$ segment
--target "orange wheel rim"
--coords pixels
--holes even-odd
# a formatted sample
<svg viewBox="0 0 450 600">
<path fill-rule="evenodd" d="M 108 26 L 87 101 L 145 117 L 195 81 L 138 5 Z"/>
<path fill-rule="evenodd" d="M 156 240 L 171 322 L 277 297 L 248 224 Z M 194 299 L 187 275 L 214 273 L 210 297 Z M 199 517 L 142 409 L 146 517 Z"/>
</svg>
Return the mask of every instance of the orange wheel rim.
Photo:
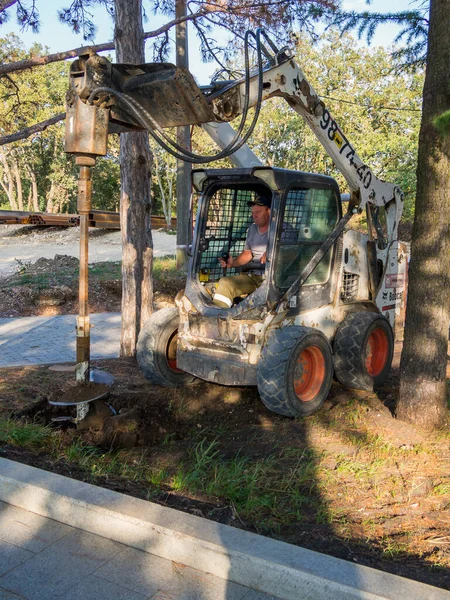
<svg viewBox="0 0 450 600">
<path fill-rule="evenodd" d="M 322 352 L 318 347 L 312 346 L 302 351 L 298 357 L 294 372 L 294 379 L 293 383 L 296 396 L 303 402 L 308 402 L 313 400 L 319 392 L 325 378 L 325 360 Z"/>
<path fill-rule="evenodd" d="M 389 350 L 389 342 L 385 331 L 380 328 L 376 328 L 371 333 L 368 339 L 366 350 L 365 366 L 368 373 L 371 377 L 376 377 L 382 372 L 387 362 Z"/>
<path fill-rule="evenodd" d="M 169 368 L 173 371 L 178 373 L 183 372 L 177 368 L 176 354 L 177 352 L 177 336 L 178 332 L 176 330 L 170 338 L 167 347 L 166 358 Z"/>
</svg>

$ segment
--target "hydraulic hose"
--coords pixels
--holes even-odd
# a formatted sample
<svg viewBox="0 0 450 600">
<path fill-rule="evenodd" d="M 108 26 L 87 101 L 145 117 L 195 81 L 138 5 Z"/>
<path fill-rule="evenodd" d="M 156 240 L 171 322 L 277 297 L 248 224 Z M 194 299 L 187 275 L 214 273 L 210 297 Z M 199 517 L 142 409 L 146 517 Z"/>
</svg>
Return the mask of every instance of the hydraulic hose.
<svg viewBox="0 0 450 600">
<path fill-rule="evenodd" d="M 259 116 L 262 102 L 263 80 L 263 69 L 261 35 L 267 36 L 259 29 L 254 33 L 248 30 L 245 35 L 245 100 L 241 120 L 235 135 L 227 147 L 218 153 L 210 156 L 196 154 L 180 146 L 167 134 L 146 109 L 142 107 L 138 101 L 128 95 L 107 87 L 96 88 L 89 96 L 88 102 L 92 103 L 94 98 L 100 94 L 108 94 L 113 96 L 133 114 L 139 124 L 148 131 L 155 141 L 176 158 L 191 163 L 206 163 L 230 156 L 245 144 L 253 132 Z M 254 115 L 248 129 L 241 139 L 240 139 L 249 110 L 250 84 L 249 37 L 254 37 L 256 43 L 258 78 L 258 92 Z"/>
</svg>

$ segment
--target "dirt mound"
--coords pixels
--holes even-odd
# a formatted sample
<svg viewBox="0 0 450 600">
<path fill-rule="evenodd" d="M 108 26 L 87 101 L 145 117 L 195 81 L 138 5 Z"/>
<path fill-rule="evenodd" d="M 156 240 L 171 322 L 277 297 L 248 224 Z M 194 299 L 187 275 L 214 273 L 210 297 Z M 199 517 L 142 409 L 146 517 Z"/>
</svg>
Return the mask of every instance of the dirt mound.
<svg viewBox="0 0 450 600">
<path fill-rule="evenodd" d="M 3 279 L 0 291 L 0 317 L 10 317 L 67 314 L 76 314 L 78 307 L 78 286 L 79 260 L 74 257 L 63 255 L 56 255 L 53 259 L 45 258 L 40 258 L 34 263 L 19 264 L 16 273 Z M 90 303 L 90 311 L 95 312 L 120 312 L 121 296 L 121 285 L 114 287 L 102 281 L 98 281 L 93 278 L 89 283 Z"/>
<path fill-rule="evenodd" d="M 56 254 L 54 259 L 44 258 L 39 258 L 35 263 L 25 266 L 23 271 L 30 274 L 43 273 L 51 273 L 56 271 L 68 269 L 72 271 L 77 271 L 79 266 L 79 261 L 77 258 L 69 256 Z"/>
<path fill-rule="evenodd" d="M 32 243 L 35 239 L 40 242 L 53 241 L 60 243 L 69 243 L 75 240 L 79 240 L 79 227 L 47 226 L 38 226 L 34 225 L 26 226 L 18 225 L 16 226 L 12 225 L 0 226 L 0 237 L 10 238 L 14 240 L 18 239 L 22 241 L 26 240 Z M 114 230 L 99 228 L 89 228 L 89 238 L 93 239 L 102 237 L 109 234 Z"/>
</svg>

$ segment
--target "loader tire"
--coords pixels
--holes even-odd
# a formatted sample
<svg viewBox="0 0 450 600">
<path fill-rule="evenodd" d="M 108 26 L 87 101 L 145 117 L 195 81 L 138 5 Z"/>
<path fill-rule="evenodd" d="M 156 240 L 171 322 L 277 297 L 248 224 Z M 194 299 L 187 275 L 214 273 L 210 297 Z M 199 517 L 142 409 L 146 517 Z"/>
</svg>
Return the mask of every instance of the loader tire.
<svg viewBox="0 0 450 600">
<path fill-rule="evenodd" d="M 176 350 L 179 319 L 177 308 L 168 307 L 157 311 L 151 315 L 144 325 L 139 335 L 137 346 L 137 361 L 145 377 L 155 384 L 170 387 L 183 386 L 193 382 L 195 378 L 191 375 L 178 369 L 176 363 Z"/>
<path fill-rule="evenodd" d="M 377 313 L 367 312 L 355 312 L 347 315 L 336 332 L 334 343 L 334 366 L 337 379 L 345 386 L 351 388 L 371 391 L 375 387 L 383 383 L 388 376 L 391 366 L 394 348 L 394 338 L 391 326 L 385 317 Z"/>
<path fill-rule="evenodd" d="M 257 386 L 262 401 L 268 409 L 279 414 L 293 417 L 310 415 L 321 407 L 329 392 L 333 373 L 333 363 L 331 347 L 327 339 L 320 331 L 305 327 L 291 326 L 275 330 L 270 334 L 261 354 L 257 370 Z"/>
</svg>

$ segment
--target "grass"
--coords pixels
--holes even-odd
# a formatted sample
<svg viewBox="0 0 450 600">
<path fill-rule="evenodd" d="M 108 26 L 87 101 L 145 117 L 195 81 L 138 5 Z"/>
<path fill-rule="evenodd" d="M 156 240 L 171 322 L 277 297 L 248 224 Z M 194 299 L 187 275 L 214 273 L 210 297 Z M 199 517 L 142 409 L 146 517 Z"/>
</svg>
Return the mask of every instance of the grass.
<svg viewBox="0 0 450 600">
<path fill-rule="evenodd" d="M 205 438 L 205 431 L 197 431 L 186 458 L 170 471 L 156 461 L 150 461 L 143 455 L 137 456 L 132 452 L 114 450 L 106 451 L 84 442 L 77 436 L 66 442 L 60 431 L 36 423 L 2 420 L 0 424 L 0 442 L 51 454 L 56 463 L 62 461 L 77 465 L 89 480 L 116 477 L 148 486 L 148 494 L 153 495 L 156 489 L 172 490 L 193 497 L 198 495 L 226 502 L 234 507 L 240 517 L 253 523 L 262 530 L 275 530 L 282 524 L 302 521 L 307 513 L 313 513 L 317 524 L 336 524 L 338 531 L 346 530 L 345 520 L 332 505 L 334 499 L 329 496 L 329 489 L 340 489 L 339 497 L 347 497 L 349 482 L 353 481 L 366 489 L 371 489 L 376 498 L 381 499 L 383 495 L 378 487 L 390 478 L 391 496 L 398 497 L 403 490 L 401 481 L 397 475 L 383 475 L 386 467 L 392 464 L 386 453 L 386 445 L 378 435 L 373 438 L 373 446 L 366 454 L 370 453 L 370 458 L 356 460 L 345 455 L 335 455 L 336 465 L 332 472 L 322 466 L 330 455 L 325 451 L 319 453 L 313 449 L 289 447 L 265 457 L 253 458 L 237 453 L 230 457 L 223 455 L 219 438 Z M 443 496 L 449 492 L 450 485 L 444 482 L 434 487 L 434 496 Z M 168 433 L 162 441 L 162 447 L 174 448 L 174 436 Z"/>
<path fill-rule="evenodd" d="M 75 464 L 87 475 L 94 481 L 98 477 L 107 478 L 113 476 L 135 482 L 140 481 L 151 483 L 155 481 L 162 482 L 160 470 L 150 467 L 141 455 L 140 459 L 133 458 L 131 461 L 128 452 L 118 450 L 102 451 L 100 448 L 83 443 L 80 439 L 75 439 L 66 447 L 60 447 L 57 460 L 64 460 Z"/>
<path fill-rule="evenodd" d="M 100 281 L 108 281 L 121 279 L 121 261 L 112 261 L 106 262 L 95 263 L 89 266 L 89 278 L 93 280 Z M 75 274 L 78 276 L 78 269 Z"/>
<path fill-rule="evenodd" d="M 81 439 L 75 438 L 68 443 L 65 442 L 61 432 L 48 426 L 37 423 L 7 419 L 0 419 L 0 444 L 7 444 L 41 453 L 45 452 L 51 456 L 56 464 L 62 461 L 77 465 L 84 473 L 94 480 L 99 477 L 108 477 L 115 476 L 131 481 L 142 481 L 157 485 L 161 484 L 167 477 L 167 472 L 163 469 L 152 467 L 142 455 L 140 458 L 132 457 L 125 451 L 105 451 L 95 446 L 84 443 Z"/>
<path fill-rule="evenodd" d="M 435 486 L 433 490 L 434 495 L 439 496 L 450 498 L 450 482 L 448 483 L 440 483 Z"/>
<path fill-rule="evenodd" d="M 32 286 L 38 291 L 49 288 L 57 282 L 58 276 L 53 273 L 30 273 L 24 270 L 25 271 L 17 272 L 13 275 L 5 279 L 3 284 L 5 288 L 25 286 Z M 63 276 L 65 282 L 68 278 L 78 276 L 78 271 L 71 273 L 66 272 Z"/>
<path fill-rule="evenodd" d="M 167 257 L 160 257 L 154 258 L 153 267 L 153 278 L 155 282 L 168 283 L 178 278 L 185 278 L 185 273 L 176 268 L 176 262 L 175 258 L 169 256 Z M 120 280 L 122 276 L 121 269 L 121 260 L 114 262 L 103 262 L 90 265 L 89 270 L 89 277 L 94 281 L 103 281 Z M 76 275 L 79 275 L 77 270 Z"/>
<path fill-rule="evenodd" d="M 316 494 L 311 483 L 314 479 L 314 463 L 311 456 L 305 456 L 305 463 L 299 458 L 292 469 L 282 469 L 281 464 L 285 457 L 273 455 L 265 458 L 252 459 L 238 454 L 230 459 L 223 458 L 217 439 L 210 440 L 203 438 L 191 448 L 186 459 L 171 473 L 159 465 L 148 461 L 143 455 L 138 458 L 131 452 L 113 450 L 104 451 L 97 447 L 85 443 L 77 437 L 66 443 L 60 431 L 39 424 L 7 420 L 0 420 L 0 443 L 10 444 L 38 452 L 50 454 L 56 464 L 64 462 L 76 465 L 92 483 L 99 478 L 116 477 L 150 486 L 148 494 L 154 494 L 154 488 L 168 489 L 193 496 L 199 493 L 208 497 L 222 500 L 232 505 L 241 517 L 252 521 L 263 530 L 276 528 L 279 523 L 288 523 L 291 519 L 302 520 L 304 506 L 317 502 Z M 317 513 L 318 523 L 323 521 L 326 508 L 322 507 Z M 165 445 L 171 442 L 169 438 L 164 440 Z"/>
<path fill-rule="evenodd" d="M 34 449 L 39 449 L 45 447 L 49 444 L 52 445 L 53 439 L 53 431 L 47 426 L 39 424 L 5 419 L 0 419 L 0 444 L 10 444 L 21 448 Z"/>
<path fill-rule="evenodd" d="M 370 449 L 371 452 L 378 455 L 391 456 L 398 450 L 386 441 L 380 434 L 374 434 L 364 428 L 366 427 L 361 427 L 356 430 L 343 431 L 343 436 L 347 442 L 361 449 Z"/>
<path fill-rule="evenodd" d="M 161 278 L 169 279 L 177 272 L 181 272 L 176 267 L 176 261 L 174 257 L 166 256 L 168 257 L 155 258 L 153 266 L 153 274 L 156 279 Z"/>
<path fill-rule="evenodd" d="M 191 451 L 187 460 L 179 466 L 169 483 L 174 490 L 194 495 L 200 493 L 209 497 L 225 500 L 234 507 L 240 517 L 257 525 L 260 530 L 276 530 L 280 525 L 293 521 L 300 522 L 304 517 L 304 506 L 317 506 L 316 517 L 318 522 L 322 522 L 327 508 L 319 502 L 315 483 L 315 466 L 311 456 L 306 456 L 304 464 L 299 459 L 292 469 L 282 468 L 286 458 L 282 454 L 254 459 L 237 454 L 231 458 L 226 458 L 220 453 L 217 440 L 209 441 L 203 438 Z"/>
<path fill-rule="evenodd" d="M 408 544 L 404 542 L 400 542 L 392 539 L 391 537 L 386 536 L 381 539 L 381 547 L 384 555 L 385 555 L 390 559 L 399 559 L 403 558 L 408 551 Z"/>
</svg>

